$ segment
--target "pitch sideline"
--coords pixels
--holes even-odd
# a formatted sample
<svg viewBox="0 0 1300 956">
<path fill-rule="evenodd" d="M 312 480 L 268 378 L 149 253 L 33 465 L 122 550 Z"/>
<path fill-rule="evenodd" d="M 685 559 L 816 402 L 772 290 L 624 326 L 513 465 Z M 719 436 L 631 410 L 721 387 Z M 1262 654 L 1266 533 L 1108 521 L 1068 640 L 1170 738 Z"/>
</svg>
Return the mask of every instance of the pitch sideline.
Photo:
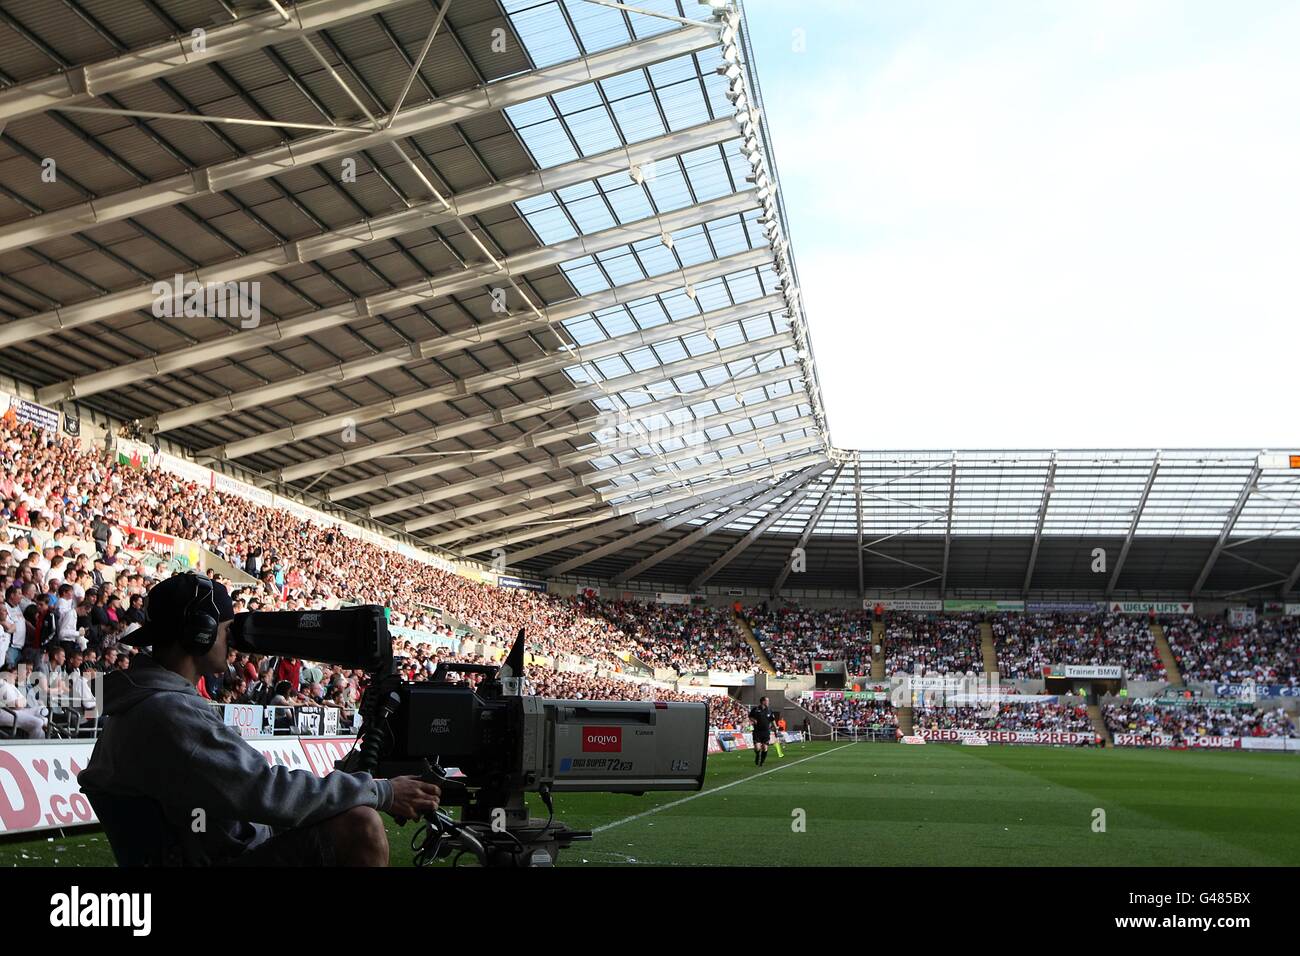
<svg viewBox="0 0 1300 956">
<path fill-rule="evenodd" d="M 802 758 L 793 762 L 772 768 L 709 790 L 702 791 L 688 796 L 595 828 L 591 831 L 593 835 L 680 805 L 705 796 L 711 795 L 756 779 L 847 748 L 854 744 L 845 744 L 839 747 Z"/>
</svg>

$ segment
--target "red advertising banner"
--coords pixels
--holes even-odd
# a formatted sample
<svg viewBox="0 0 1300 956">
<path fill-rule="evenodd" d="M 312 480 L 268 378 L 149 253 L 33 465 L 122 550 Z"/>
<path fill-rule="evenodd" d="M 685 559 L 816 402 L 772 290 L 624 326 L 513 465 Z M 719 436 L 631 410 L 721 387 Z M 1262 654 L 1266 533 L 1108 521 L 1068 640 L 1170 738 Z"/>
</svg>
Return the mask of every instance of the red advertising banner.
<svg viewBox="0 0 1300 956">
<path fill-rule="evenodd" d="M 942 742 L 959 742 L 963 739 L 971 737 L 983 739 L 990 743 L 1009 744 L 1079 745 L 1096 743 L 1096 734 L 1089 732 L 969 730 L 946 729 L 944 730 L 920 730 L 916 733 L 927 741 Z"/>
<path fill-rule="evenodd" d="M 52 742 L 6 742 L 0 745 L 0 833 L 10 834 L 97 823 L 89 802 L 77 785 L 77 776 L 90 760 L 94 741 L 56 741 Z M 356 738 L 300 738 L 286 737 L 248 739 L 270 764 L 310 771 L 321 777 L 333 770 L 335 762 L 351 749 Z"/>
<path fill-rule="evenodd" d="M 1172 735 L 1158 734 L 1115 734 L 1112 742 L 1117 746 L 1150 747 L 1171 747 L 1175 745 L 1175 739 Z M 1214 749 L 1241 749 L 1242 745 L 1241 737 L 1201 736 L 1199 737 L 1183 737 L 1179 745 L 1191 748 Z"/>
<path fill-rule="evenodd" d="M 0 747 L 0 832 L 7 834 L 92 823 L 96 821 L 88 800 L 78 789 L 76 778 L 89 760 L 93 742 L 70 741 L 55 743 L 7 743 Z"/>
</svg>

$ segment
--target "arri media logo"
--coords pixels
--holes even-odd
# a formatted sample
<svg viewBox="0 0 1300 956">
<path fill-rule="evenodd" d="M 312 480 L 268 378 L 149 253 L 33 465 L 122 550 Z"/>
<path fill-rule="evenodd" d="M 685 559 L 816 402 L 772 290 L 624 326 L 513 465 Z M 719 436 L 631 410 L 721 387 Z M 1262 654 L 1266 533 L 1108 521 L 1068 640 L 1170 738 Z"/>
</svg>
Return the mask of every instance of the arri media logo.
<svg viewBox="0 0 1300 956">
<path fill-rule="evenodd" d="M 151 893 L 82 893 L 75 884 L 68 893 L 56 893 L 51 898 L 50 925 L 59 928 L 116 927 L 130 927 L 134 936 L 148 936 L 151 931 Z"/>
<path fill-rule="evenodd" d="M 609 727 L 584 727 L 582 732 L 583 736 L 582 747 L 583 752 L 621 752 L 621 727 L 613 726 Z"/>
</svg>

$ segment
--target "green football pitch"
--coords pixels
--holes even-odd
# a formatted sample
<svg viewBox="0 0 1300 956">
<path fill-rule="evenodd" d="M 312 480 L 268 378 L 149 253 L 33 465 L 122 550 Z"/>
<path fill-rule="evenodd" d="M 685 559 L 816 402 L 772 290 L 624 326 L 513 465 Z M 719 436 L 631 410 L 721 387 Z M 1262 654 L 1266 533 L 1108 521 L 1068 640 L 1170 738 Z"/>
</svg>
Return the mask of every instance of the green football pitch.
<svg viewBox="0 0 1300 956">
<path fill-rule="evenodd" d="M 710 756 L 704 791 L 635 797 L 595 794 L 557 795 L 557 818 L 573 827 L 596 830 L 593 841 L 576 844 L 561 857 L 563 865 L 961 865 L 1081 865 L 1204 866 L 1300 865 L 1300 757 L 1288 754 L 1197 751 L 1090 750 L 1041 747 L 807 743 L 788 746 L 783 760 L 772 753 L 763 769 L 755 768 L 751 751 Z M 85 831 L 0 845 L 0 864 L 71 866 L 112 864 L 102 832 Z M 390 828 L 394 866 L 410 863 L 410 826 Z"/>
</svg>

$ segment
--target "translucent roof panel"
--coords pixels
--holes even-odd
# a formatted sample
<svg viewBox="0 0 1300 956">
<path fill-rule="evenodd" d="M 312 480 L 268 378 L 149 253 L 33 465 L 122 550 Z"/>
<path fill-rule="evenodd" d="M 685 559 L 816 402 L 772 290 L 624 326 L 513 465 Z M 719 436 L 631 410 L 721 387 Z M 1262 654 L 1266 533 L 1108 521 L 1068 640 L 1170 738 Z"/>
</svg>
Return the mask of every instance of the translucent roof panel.
<svg viewBox="0 0 1300 956">
<path fill-rule="evenodd" d="M 864 541 L 901 534 L 916 535 L 1126 537 L 1132 528 L 1135 536 L 1195 536 L 1216 538 L 1227 530 L 1229 539 L 1300 535 L 1300 460 L 1291 468 L 1289 455 L 1263 456 L 1255 451 L 1152 450 L 837 452 L 842 465 L 813 531 L 818 535 L 857 535 L 859 501 Z M 774 533 L 801 533 L 816 505 L 803 504 L 769 529 Z M 1258 463 L 1267 459 L 1275 464 L 1260 468 L 1256 483 L 1247 485 Z M 809 498 L 820 501 L 821 491 Z"/>
</svg>

